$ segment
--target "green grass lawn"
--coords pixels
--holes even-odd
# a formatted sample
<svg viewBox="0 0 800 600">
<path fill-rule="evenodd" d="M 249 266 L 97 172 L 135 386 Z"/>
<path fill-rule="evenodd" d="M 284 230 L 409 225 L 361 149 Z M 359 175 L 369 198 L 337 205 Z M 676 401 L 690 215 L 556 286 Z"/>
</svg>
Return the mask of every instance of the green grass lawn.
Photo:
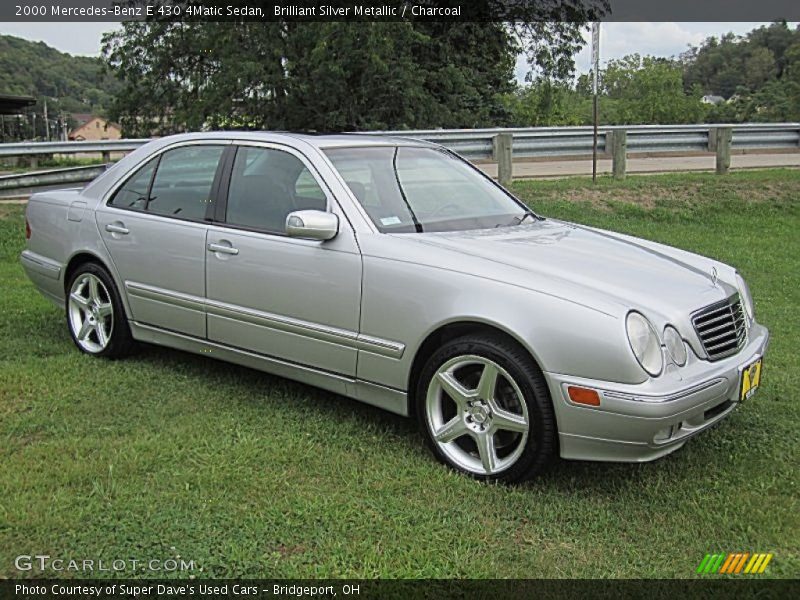
<svg viewBox="0 0 800 600">
<path fill-rule="evenodd" d="M 12 563 L 19 554 L 47 554 L 64 558 L 195 560 L 197 577 L 691 577 L 706 552 L 775 552 L 765 576 L 800 577 L 800 506 L 798 488 L 800 457 L 800 362 L 798 356 L 800 289 L 800 170 L 737 172 L 723 178 L 708 174 L 631 177 L 626 182 L 575 180 L 518 182 L 514 189 L 541 213 L 658 240 L 735 264 L 751 284 L 759 318 L 773 333 L 761 393 L 721 424 L 663 460 L 641 465 L 560 462 L 544 477 L 516 488 L 480 484 L 437 465 L 427 452 L 413 422 L 314 388 L 197 356 L 150 346 L 126 361 L 106 362 L 78 353 L 69 339 L 62 313 L 38 295 L 24 276 L 17 257 L 24 244 L 22 207 L 0 208 L 0 577 L 20 576 Z"/>
</svg>

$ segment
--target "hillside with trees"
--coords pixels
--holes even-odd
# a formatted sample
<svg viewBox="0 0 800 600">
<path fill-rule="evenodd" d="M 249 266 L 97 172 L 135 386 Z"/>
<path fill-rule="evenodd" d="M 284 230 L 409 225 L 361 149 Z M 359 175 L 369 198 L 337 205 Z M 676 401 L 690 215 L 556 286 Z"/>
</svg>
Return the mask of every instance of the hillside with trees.
<svg viewBox="0 0 800 600">
<path fill-rule="evenodd" d="M 42 128 L 43 104 L 47 101 L 50 119 L 61 113 L 90 113 L 100 115 L 105 114 L 120 86 L 116 80 L 108 74 L 102 60 L 98 58 L 74 56 L 59 51 L 41 42 L 31 42 L 14 36 L 0 35 L 0 93 L 16 95 L 28 95 L 37 98 L 37 104 L 34 108 Z"/>
<path fill-rule="evenodd" d="M 792 30 L 784 21 L 757 28 L 744 36 L 726 35 L 721 38 L 712 37 L 676 58 L 667 58 L 633 55 L 611 61 L 601 70 L 599 100 L 601 120 L 603 124 L 661 124 L 741 122 L 775 122 L 800 120 L 800 28 Z M 559 82 L 542 76 L 529 85 L 518 87 L 506 100 L 512 124 L 520 126 L 557 125 L 589 125 L 592 121 L 591 77 L 584 73 L 573 82 Z M 703 97 L 718 96 L 717 104 L 703 103 Z"/>
<path fill-rule="evenodd" d="M 707 94 L 719 95 L 727 101 L 711 110 L 706 118 L 711 121 L 789 121 L 800 120 L 800 27 L 793 30 L 785 22 L 759 27 L 741 38 L 729 33 L 721 38 L 709 38 L 701 46 L 692 48 L 680 57 L 684 70 L 684 90 L 698 89 Z"/>
</svg>

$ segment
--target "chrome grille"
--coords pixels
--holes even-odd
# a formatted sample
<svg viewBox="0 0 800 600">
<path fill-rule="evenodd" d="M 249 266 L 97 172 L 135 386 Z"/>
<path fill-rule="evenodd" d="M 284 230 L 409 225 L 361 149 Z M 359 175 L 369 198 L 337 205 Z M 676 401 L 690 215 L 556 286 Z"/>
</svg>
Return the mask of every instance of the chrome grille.
<svg viewBox="0 0 800 600">
<path fill-rule="evenodd" d="M 740 299 L 737 295 L 726 300 L 697 311 L 692 317 L 692 322 L 702 345 L 708 356 L 709 360 L 718 360 L 737 353 L 746 342 L 746 319 Z"/>
</svg>

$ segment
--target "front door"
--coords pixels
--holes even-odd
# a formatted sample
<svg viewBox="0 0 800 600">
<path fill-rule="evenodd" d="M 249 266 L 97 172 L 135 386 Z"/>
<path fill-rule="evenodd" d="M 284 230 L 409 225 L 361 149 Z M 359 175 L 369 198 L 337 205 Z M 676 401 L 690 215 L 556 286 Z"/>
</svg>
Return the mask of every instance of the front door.
<svg viewBox="0 0 800 600">
<path fill-rule="evenodd" d="M 299 364 L 308 365 L 342 375 L 355 376 L 361 281 L 361 259 L 352 230 L 316 173 L 304 157 L 292 149 L 263 144 L 238 146 L 233 163 L 227 195 L 220 193 L 224 222 L 209 226 L 206 249 L 207 325 L 210 340 Z M 339 214 L 339 233 L 334 239 L 322 242 L 286 237 L 285 222 L 289 212 L 304 209 L 328 210 Z"/>
<path fill-rule="evenodd" d="M 127 296 L 134 321 L 201 338 L 206 337 L 206 321 L 204 304 L 205 282 L 206 236 L 208 225 L 204 220 L 211 197 L 213 184 L 225 146 L 192 144 L 168 150 L 149 161 L 125 181 L 95 214 L 101 235 L 115 265 Z"/>
</svg>

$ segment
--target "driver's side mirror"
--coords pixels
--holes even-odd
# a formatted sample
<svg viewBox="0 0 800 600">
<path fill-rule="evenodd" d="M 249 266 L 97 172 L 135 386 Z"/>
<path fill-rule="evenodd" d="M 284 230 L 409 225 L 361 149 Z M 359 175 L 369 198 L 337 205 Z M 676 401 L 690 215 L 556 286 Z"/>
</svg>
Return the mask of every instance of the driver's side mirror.
<svg viewBox="0 0 800 600">
<path fill-rule="evenodd" d="M 288 236 L 293 237 L 323 241 L 333 239 L 338 233 L 339 220 L 336 214 L 328 212 L 316 210 L 302 210 L 289 213 L 286 219 L 286 232 Z"/>
</svg>

